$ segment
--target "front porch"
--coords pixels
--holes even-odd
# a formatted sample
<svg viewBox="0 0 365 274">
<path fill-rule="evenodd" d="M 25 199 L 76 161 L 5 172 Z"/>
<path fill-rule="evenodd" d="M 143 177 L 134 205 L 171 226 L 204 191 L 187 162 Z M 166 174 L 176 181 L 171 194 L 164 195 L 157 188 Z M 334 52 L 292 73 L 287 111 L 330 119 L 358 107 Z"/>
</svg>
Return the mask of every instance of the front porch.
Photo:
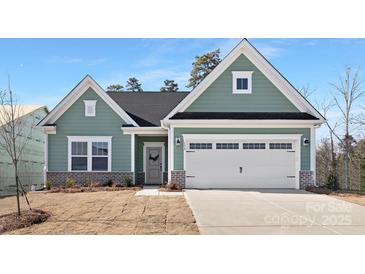
<svg viewBox="0 0 365 274">
<path fill-rule="evenodd" d="M 163 136 L 153 136 L 135 135 L 135 150 L 134 148 L 135 156 L 134 164 L 135 180 L 136 185 L 159 185 L 168 182 L 168 139 L 167 135 Z"/>
</svg>

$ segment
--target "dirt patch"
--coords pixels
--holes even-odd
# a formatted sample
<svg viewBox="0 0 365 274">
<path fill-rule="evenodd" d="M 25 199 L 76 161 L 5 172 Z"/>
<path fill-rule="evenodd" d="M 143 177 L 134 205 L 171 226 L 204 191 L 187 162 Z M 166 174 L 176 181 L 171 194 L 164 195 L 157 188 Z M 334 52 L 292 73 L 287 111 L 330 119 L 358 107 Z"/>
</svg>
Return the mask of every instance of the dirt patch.
<svg viewBox="0 0 365 274">
<path fill-rule="evenodd" d="M 33 207 L 42 209 L 51 213 L 51 217 L 46 222 L 28 227 L 9 232 L 9 234 L 36 234 L 40 235 L 49 234 L 53 235 L 66 234 L 109 234 L 175 234 L 199 234 L 199 231 L 190 208 L 186 202 L 184 196 L 135 196 L 136 191 L 132 190 L 127 190 L 123 191 L 106 191 L 75 193 L 51 193 L 41 192 L 29 193 L 29 198 Z M 9 197 L 0 200 L 0 214 L 4 214 L 12 212 L 15 207 L 16 201 L 14 197 Z M 22 199 L 22 206 L 26 206 Z"/>
<path fill-rule="evenodd" d="M 182 192 L 181 188 L 180 190 L 178 189 L 173 189 L 164 187 L 160 187 L 159 191 L 164 192 Z"/>
<path fill-rule="evenodd" d="M 358 204 L 364 206 L 365 206 L 365 193 L 348 192 L 342 191 L 333 191 L 329 189 L 321 187 L 313 187 L 305 189 L 308 191 L 319 194 L 324 194 L 346 201 Z"/>
<path fill-rule="evenodd" d="M 14 230 L 22 228 L 29 227 L 35 224 L 39 224 L 45 222 L 50 216 L 50 214 L 44 211 L 36 209 L 31 210 L 23 211 L 22 211 L 20 216 L 19 217 L 17 213 L 11 213 L 0 216 L 0 234 L 3 233 Z"/>
</svg>

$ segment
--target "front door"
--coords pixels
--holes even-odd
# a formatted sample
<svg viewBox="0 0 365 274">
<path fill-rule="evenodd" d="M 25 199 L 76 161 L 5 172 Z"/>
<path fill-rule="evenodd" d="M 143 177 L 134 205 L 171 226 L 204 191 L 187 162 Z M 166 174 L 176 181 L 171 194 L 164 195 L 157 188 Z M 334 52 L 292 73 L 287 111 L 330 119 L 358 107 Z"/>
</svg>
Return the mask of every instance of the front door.
<svg viewBox="0 0 365 274">
<path fill-rule="evenodd" d="M 162 182 L 162 148 L 160 147 L 147 147 L 146 150 L 146 184 L 161 184 Z"/>
</svg>

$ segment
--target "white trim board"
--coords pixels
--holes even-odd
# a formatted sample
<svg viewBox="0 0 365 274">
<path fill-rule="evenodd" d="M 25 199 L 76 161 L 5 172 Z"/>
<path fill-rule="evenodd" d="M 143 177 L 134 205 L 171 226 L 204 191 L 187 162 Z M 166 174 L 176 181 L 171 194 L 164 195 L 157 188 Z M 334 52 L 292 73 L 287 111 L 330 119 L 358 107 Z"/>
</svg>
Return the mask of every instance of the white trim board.
<svg viewBox="0 0 365 274">
<path fill-rule="evenodd" d="M 106 93 L 89 74 L 79 83 L 75 88 L 71 90 L 71 92 L 50 112 L 39 124 L 39 126 L 43 126 L 47 124 L 51 124 L 55 123 L 60 116 L 76 101 L 90 88 L 92 88 L 102 100 L 103 100 L 110 106 L 112 110 L 118 114 L 126 123 L 134 125 L 136 128 L 138 125 L 118 104 L 109 96 Z"/>
<path fill-rule="evenodd" d="M 241 54 L 245 55 L 289 100 L 294 105 L 302 112 L 307 112 L 321 119 L 317 122 L 320 124 L 325 122 L 324 118 L 281 74 L 249 43 L 247 39 L 243 39 L 222 61 L 215 69 L 176 106 L 163 120 L 168 123 L 168 119 L 178 112 L 183 112 L 220 76 Z"/>
<path fill-rule="evenodd" d="M 175 127 L 192 127 L 196 126 L 201 127 L 207 127 L 214 126 L 221 127 L 219 126 L 226 127 L 233 127 L 237 126 L 242 127 L 281 127 L 296 126 L 300 127 L 304 126 L 307 127 L 311 127 L 314 125 L 318 125 L 321 123 L 317 120 L 205 120 L 202 119 L 198 120 L 170 120 L 169 123 Z"/>
<path fill-rule="evenodd" d="M 160 127 L 122 127 L 121 129 L 124 135 L 125 134 L 135 134 L 147 136 L 166 136 L 168 135 L 168 131 L 167 130 Z"/>
<path fill-rule="evenodd" d="M 147 147 L 156 147 L 161 148 L 162 158 L 162 166 L 161 181 L 161 185 L 163 182 L 163 174 L 165 171 L 165 143 L 163 142 L 144 142 L 143 147 L 143 171 L 145 174 L 145 178 L 144 183 L 146 184 L 147 175 L 146 172 L 146 153 Z"/>
</svg>

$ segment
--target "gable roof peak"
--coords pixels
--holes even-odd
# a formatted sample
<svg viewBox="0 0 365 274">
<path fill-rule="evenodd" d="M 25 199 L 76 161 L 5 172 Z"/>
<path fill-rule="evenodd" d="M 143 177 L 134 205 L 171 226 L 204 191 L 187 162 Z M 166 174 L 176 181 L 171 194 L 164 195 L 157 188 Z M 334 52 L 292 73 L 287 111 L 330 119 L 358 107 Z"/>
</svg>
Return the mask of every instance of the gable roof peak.
<svg viewBox="0 0 365 274">
<path fill-rule="evenodd" d="M 252 45 L 247 38 L 243 38 L 205 78 L 192 90 L 190 94 L 181 101 L 164 119 L 165 122 L 178 112 L 183 112 L 232 64 L 238 57 L 242 54 L 250 60 L 288 99 L 294 106 L 302 112 L 306 112 L 318 118 L 321 123 L 325 122 L 325 118 L 311 105 L 289 81 Z"/>
<path fill-rule="evenodd" d="M 105 91 L 88 73 L 63 99 L 37 126 L 43 126 L 47 124 L 54 124 L 59 117 L 77 100 L 90 88 L 106 103 L 108 104 L 110 108 L 120 116 L 126 123 L 131 124 L 138 127 L 138 124 L 117 104 Z"/>
</svg>

